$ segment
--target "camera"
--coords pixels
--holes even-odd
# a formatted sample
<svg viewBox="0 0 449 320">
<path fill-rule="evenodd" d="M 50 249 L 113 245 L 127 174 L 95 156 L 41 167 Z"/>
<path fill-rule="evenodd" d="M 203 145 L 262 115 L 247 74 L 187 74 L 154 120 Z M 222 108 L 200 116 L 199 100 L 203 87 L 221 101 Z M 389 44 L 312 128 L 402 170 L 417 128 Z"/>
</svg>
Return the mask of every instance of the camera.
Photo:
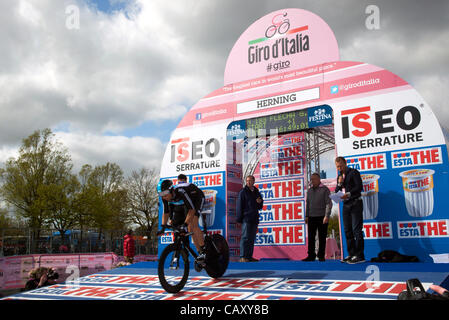
<svg viewBox="0 0 449 320">
<path fill-rule="evenodd" d="M 407 290 L 402 291 L 397 298 L 399 300 L 449 300 L 449 295 L 446 291 L 443 295 L 433 294 L 427 293 L 424 288 L 422 284 L 417 278 L 407 280 L 406 285 Z"/>
<path fill-rule="evenodd" d="M 47 279 L 55 280 L 59 278 L 59 274 L 52 269 L 49 269 L 47 272 Z"/>
</svg>

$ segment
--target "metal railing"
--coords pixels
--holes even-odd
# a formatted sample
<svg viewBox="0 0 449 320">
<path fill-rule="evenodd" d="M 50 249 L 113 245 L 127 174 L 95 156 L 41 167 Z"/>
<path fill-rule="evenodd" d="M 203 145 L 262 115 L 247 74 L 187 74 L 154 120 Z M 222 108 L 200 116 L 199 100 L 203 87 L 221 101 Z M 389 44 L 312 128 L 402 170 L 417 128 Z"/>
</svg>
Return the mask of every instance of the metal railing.
<svg viewBox="0 0 449 320">
<path fill-rule="evenodd" d="M 49 229 L 41 229 L 40 231 L 29 229 L 11 229 L 0 229 L 0 256 L 24 255 L 29 254 L 49 254 L 64 253 L 68 254 L 81 253 L 112 252 L 118 255 L 123 255 L 123 245 L 125 232 L 120 230 L 107 230 L 100 233 L 92 230 L 86 230 L 82 233 L 78 230 L 68 230 L 62 239 L 57 230 Z M 143 254 L 157 254 L 157 238 L 154 236 L 149 239 L 136 231 L 135 240 L 136 255 Z"/>
</svg>

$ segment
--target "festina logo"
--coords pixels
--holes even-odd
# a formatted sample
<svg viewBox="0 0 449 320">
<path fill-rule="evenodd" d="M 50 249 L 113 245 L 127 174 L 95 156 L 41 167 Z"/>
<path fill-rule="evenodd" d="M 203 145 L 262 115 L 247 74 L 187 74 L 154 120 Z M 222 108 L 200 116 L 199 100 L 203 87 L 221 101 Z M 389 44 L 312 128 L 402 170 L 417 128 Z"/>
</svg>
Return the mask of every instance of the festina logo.
<svg viewBox="0 0 449 320">
<path fill-rule="evenodd" d="M 328 113 L 326 113 L 325 109 L 317 109 L 319 110 L 315 110 L 314 115 L 309 117 L 309 121 L 313 122 L 322 121 L 326 120 L 331 118 L 331 115 Z"/>
</svg>

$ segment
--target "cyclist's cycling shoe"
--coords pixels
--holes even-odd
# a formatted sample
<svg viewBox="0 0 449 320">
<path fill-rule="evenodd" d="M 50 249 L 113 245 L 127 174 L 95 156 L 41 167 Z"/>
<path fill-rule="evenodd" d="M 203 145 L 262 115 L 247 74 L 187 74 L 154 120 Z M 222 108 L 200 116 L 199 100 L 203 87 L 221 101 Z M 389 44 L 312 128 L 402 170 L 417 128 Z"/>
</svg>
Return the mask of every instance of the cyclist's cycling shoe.
<svg viewBox="0 0 449 320">
<path fill-rule="evenodd" d="M 199 265 L 203 267 L 205 266 L 206 254 L 207 253 L 203 252 L 199 254 L 195 260 Z"/>
<path fill-rule="evenodd" d="M 203 270 L 204 266 L 198 264 L 198 263 L 195 259 L 194 264 L 195 271 L 200 272 Z"/>
<path fill-rule="evenodd" d="M 206 257 L 206 253 L 204 252 L 203 252 L 199 254 L 196 259 L 198 261 L 205 261 Z"/>
<path fill-rule="evenodd" d="M 172 261 L 170 265 L 169 269 L 173 270 L 177 270 L 179 267 L 179 262 L 178 258 L 174 257 L 172 260 Z"/>
</svg>

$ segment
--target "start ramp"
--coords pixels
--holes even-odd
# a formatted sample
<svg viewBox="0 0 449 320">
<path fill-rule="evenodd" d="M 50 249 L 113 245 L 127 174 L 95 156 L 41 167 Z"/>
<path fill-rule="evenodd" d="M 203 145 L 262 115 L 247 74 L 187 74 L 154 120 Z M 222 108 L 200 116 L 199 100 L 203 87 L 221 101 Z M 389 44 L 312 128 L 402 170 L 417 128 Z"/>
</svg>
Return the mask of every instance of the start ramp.
<svg viewBox="0 0 449 320">
<path fill-rule="evenodd" d="M 322 262 L 280 261 L 262 261 L 255 263 L 239 263 L 231 262 L 227 271 L 222 278 L 212 279 L 204 272 L 198 273 L 191 269 L 189 280 L 183 290 L 176 294 L 166 293 L 161 286 L 157 274 L 157 262 L 143 262 L 82 277 L 76 281 L 58 284 L 21 293 L 4 298 L 4 300 L 130 300 L 136 301 L 141 300 L 250 300 L 254 301 L 287 300 L 396 300 L 399 293 L 405 290 L 405 282 L 412 278 L 419 278 L 427 291 L 431 284 L 438 284 L 449 289 L 449 264 L 413 263 L 375 263 L 367 262 L 362 264 L 350 265 L 333 260 Z"/>
</svg>

